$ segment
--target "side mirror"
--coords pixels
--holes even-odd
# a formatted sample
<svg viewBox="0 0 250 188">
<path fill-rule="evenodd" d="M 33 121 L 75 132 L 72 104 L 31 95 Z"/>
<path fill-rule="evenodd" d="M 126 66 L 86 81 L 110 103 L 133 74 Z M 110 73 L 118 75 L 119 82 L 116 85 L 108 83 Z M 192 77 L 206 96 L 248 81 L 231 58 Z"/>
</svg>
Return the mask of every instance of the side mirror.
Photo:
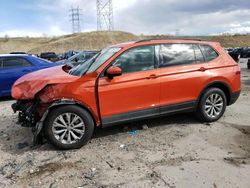
<svg viewBox="0 0 250 188">
<path fill-rule="evenodd" d="M 107 75 L 109 79 L 113 79 L 113 77 L 122 75 L 122 71 L 119 67 L 113 66 L 112 66 L 108 68 L 106 72 L 106 76 Z"/>
</svg>

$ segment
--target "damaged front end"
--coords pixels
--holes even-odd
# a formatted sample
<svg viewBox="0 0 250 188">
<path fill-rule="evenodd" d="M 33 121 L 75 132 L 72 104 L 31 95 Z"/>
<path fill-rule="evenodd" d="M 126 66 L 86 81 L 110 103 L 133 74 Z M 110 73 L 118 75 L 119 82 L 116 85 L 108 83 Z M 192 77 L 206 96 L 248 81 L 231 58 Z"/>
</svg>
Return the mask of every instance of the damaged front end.
<svg viewBox="0 0 250 188">
<path fill-rule="evenodd" d="M 44 106 L 40 103 L 39 99 L 35 99 L 31 100 L 18 100 L 16 103 L 12 104 L 12 108 L 15 114 L 16 113 L 18 112 L 18 122 L 16 122 L 22 126 L 22 127 L 26 127 L 31 128 L 34 136 L 33 140 L 34 144 L 40 144 L 42 141 L 44 136 L 40 135 L 42 128 L 42 122 L 45 118 L 45 117 L 47 106 L 48 105 Z"/>
<path fill-rule="evenodd" d="M 34 135 L 34 139 L 35 145 L 40 139 L 38 138 L 44 136 L 40 134 L 43 126 L 43 122 L 47 116 L 48 112 L 50 106 L 56 99 L 61 98 L 60 94 L 64 87 L 66 85 L 79 79 L 79 77 L 75 76 L 69 75 L 65 69 L 66 67 L 58 66 L 47 69 L 45 69 L 28 74 L 18 79 L 15 83 L 12 88 L 12 97 L 18 101 L 12 105 L 12 108 L 15 113 L 18 112 L 18 122 L 21 126 L 26 127 L 30 127 Z"/>
<path fill-rule="evenodd" d="M 12 103 L 12 108 L 14 112 L 14 113 L 18 112 L 18 121 L 17 123 L 24 127 L 33 127 L 35 126 L 37 121 L 37 117 L 35 111 L 35 110 L 38 105 L 38 101 L 36 100 L 32 101 L 26 100 L 20 100 L 13 104 Z"/>
</svg>

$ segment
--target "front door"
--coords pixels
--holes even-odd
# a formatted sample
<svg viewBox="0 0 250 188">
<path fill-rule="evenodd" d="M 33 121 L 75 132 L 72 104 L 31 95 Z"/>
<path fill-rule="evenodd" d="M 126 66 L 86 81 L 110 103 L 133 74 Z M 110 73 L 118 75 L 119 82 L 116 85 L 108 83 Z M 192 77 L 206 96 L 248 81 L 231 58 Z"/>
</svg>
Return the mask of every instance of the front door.
<svg viewBox="0 0 250 188">
<path fill-rule="evenodd" d="M 105 125 L 138 119 L 146 117 L 151 117 L 159 113 L 160 79 L 158 79 L 159 69 L 154 69 L 156 68 L 155 59 L 155 45 L 151 45 L 147 46 L 143 46 L 130 49 L 126 51 L 117 58 L 112 64 L 122 69 L 122 75 L 110 79 L 104 76 L 99 79 L 99 84 L 98 89 L 99 97 L 100 111 L 102 119 L 102 123 L 105 127 Z"/>
</svg>

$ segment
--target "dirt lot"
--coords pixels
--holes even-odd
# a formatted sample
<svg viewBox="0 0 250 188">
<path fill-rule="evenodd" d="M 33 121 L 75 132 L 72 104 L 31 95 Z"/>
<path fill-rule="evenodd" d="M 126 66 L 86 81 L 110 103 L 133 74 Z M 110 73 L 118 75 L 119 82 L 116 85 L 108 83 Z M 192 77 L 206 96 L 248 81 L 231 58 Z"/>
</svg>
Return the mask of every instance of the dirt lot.
<svg viewBox="0 0 250 188">
<path fill-rule="evenodd" d="M 79 150 L 73 151 L 58 151 L 48 144 L 33 148 L 30 130 L 20 127 L 16 123 L 17 119 L 10 106 L 14 101 L 8 100 L 0 101 L 0 187 L 126 187 L 186 187 L 198 188 L 205 187 L 220 188 L 224 187 L 231 188 L 242 187 L 250 188 L 250 72 L 242 62 L 242 95 L 235 105 L 228 107 L 224 117 L 217 122 L 209 124 L 203 124 L 196 121 L 191 114 L 186 114 L 157 119 L 144 122 L 139 122 L 126 126 L 122 126 L 101 130 L 97 130 L 91 142 Z M 142 125 L 146 123 L 148 127 Z"/>
</svg>

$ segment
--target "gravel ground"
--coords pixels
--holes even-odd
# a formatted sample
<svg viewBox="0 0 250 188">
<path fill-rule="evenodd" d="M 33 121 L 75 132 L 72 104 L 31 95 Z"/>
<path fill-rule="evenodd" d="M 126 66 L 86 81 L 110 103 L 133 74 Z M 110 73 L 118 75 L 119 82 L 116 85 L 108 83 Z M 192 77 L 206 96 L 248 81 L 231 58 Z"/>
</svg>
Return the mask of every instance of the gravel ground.
<svg viewBox="0 0 250 188">
<path fill-rule="evenodd" d="M 3 99 L 0 102 L 0 187 L 48 187 L 52 188 L 61 187 L 172 187 L 194 188 L 209 187 L 215 188 L 230 187 L 250 188 L 250 182 L 250 70 L 246 69 L 245 63 L 241 63 L 242 67 L 242 93 L 237 103 L 227 108 L 225 115 L 217 122 L 209 124 L 203 124 L 196 121 L 191 114 L 183 114 L 156 119 L 145 122 L 138 122 L 130 125 L 118 126 L 107 129 L 97 130 L 92 141 L 79 150 L 69 151 L 58 151 L 48 144 L 32 148 L 32 135 L 29 129 L 16 126 L 17 115 L 12 112 L 10 105 L 15 101 Z"/>
</svg>

